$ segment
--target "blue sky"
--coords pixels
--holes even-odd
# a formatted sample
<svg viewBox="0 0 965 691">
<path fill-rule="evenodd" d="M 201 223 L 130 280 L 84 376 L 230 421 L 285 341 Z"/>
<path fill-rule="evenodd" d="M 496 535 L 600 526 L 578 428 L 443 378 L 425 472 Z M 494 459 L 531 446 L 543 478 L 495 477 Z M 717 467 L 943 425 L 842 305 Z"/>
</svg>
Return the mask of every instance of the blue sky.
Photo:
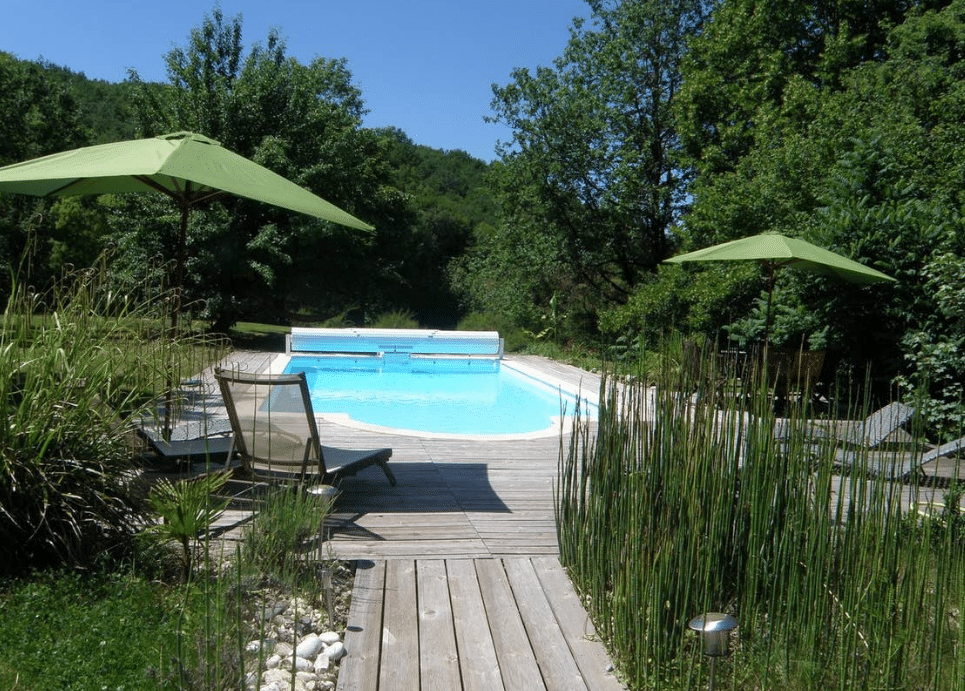
<svg viewBox="0 0 965 691">
<path fill-rule="evenodd" d="M 225 16 L 243 15 L 243 43 L 264 42 L 271 28 L 277 29 L 287 42 L 288 54 L 306 63 L 315 57 L 345 58 L 370 112 L 365 123 L 369 127 L 396 126 L 417 143 L 443 149 L 461 149 L 482 160 L 493 160 L 496 139 L 508 140 L 511 133 L 500 125 L 485 123 L 483 117 L 490 114 L 491 84 L 508 84 L 512 68 L 548 65 L 564 51 L 573 17 L 590 14 L 584 0 L 222 0 L 220 4 Z M 185 46 L 190 32 L 215 5 L 193 0 L 165 0 L 159 3 L 136 0 L 42 1 L 8 0 L 0 24 L 0 49 L 23 59 L 43 58 L 95 79 L 122 81 L 132 67 L 147 81 L 166 81 L 162 56 L 174 46 Z"/>
</svg>

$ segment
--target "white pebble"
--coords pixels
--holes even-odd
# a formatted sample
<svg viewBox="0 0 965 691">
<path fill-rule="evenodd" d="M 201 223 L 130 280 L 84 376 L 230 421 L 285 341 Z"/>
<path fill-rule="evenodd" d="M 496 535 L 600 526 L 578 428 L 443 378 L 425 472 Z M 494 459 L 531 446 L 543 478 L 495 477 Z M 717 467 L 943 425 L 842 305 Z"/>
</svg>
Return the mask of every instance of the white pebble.
<svg viewBox="0 0 965 691">
<path fill-rule="evenodd" d="M 302 640 L 295 649 L 296 656 L 307 659 L 314 659 L 326 644 L 322 640 L 317 634 L 310 634 Z"/>
<path fill-rule="evenodd" d="M 289 682 L 290 676 L 289 672 L 280 668 L 268 670 L 262 675 L 262 687 L 273 684 L 277 684 L 282 687 Z"/>
<path fill-rule="evenodd" d="M 332 661 L 337 661 L 343 657 L 347 652 L 343 643 L 340 641 L 333 644 L 326 649 L 325 652 Z"/>
<path fill-rule="evenodd" d="M 331 631 L 327 631 L 320 634 L 319 633 L 319 637 L 325 645 L 330 645 L 341 640 L 340 636 L 337 632 Z"/>
<path fill-rule="evenodd" d="M 316 681 L 316 677 L 314 673 L 310 672 L 296 672 L 296 682 L 300 682 L 309 688 L 314 688 Z"/>
<path fill-rule="evenodd" d="M 274 654 L 267 659 L 265 663 L 266 669 L 274 669 L 278 668 L 282 659 L 280 655 Z"/>
<path fill-rule="evenodd" d="M 294 666 L 296 671 L 308 671 L 313 670 L 313 663 L 309 660 L 305 658 L 301 657 L 295 657 Z"/>
<path fill-rule="evenodd" d="M 316 657 L 314 664 L 314 670 L 317 674 L 328 670 L 330 663 L 330 658 L 328 652 L 323 652 Z"/>
</svg>

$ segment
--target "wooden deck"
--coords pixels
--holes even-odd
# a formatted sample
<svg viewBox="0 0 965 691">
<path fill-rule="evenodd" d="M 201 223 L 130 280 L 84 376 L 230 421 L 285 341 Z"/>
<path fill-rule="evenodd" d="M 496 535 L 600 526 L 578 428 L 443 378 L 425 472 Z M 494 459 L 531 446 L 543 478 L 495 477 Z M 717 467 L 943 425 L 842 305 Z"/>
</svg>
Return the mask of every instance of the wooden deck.
<svg viewBox="0 0 965 691">
<path fill-rule="evenodd" d="M 367 561 L 357 570 L 352 609 L 344 642 L 350 654 L 341 664 L 338 681 L 339 691 L 388 691 L 422 689 L 489 691 L 576 689 L 596 691 L 623 689 L 608 670 L 609 662 L 603 649 L 593 638 L 593 629 L 567 577 L 554 557 L 516 557 L 503 559 L 398 559 Z"/>
<path fill-rule="evenodd" d="M 349 654 L 340 662 L 339 691 L 388 691 L 410 689 L 514 691 L 579 689 L 593 691 L 624 689 L 612 673 L 609 659 L 559 561 L 554 514 L 554 485 L 560 453 L 559 436 L 515 441 L 450 440 L 363 431 L 321 421 L 318 429 L 325 445 L 393 449 L 391 465 L 399 483 L 391 487 L 377 466 L 342 481 L 335 508 L 325 525 L 327 555 L 358 564 L 345 644 Z M 586 372 L 537 357 L 510 357 L 595 394 L 600 380 Z M 229 510 L 218 522 L 225 538 L 237 537 L 250 512 Z M 237 352 L 227 359 L 245 371 L 266 370 L 270 356 Z M 218 397 L 212 389 L 204 407 L 207 415 L 224 416 Z"/>
</svg>

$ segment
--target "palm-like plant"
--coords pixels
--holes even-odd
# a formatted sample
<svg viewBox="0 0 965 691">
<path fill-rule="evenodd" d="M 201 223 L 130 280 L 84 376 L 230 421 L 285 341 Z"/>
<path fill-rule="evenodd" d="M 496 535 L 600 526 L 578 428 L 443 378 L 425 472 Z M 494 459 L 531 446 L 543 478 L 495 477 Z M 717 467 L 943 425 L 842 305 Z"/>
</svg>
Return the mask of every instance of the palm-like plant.
<svg viewBox="0 0 965 691">
<path fill-rule="evenodd" d="M 176 540 L 182 548 L 182 574 L 186 581 L 190 578 L 193 566 L 194 540 L 207 529 L 224 511 L 230 500 L 226 499 L 217 500 L 212 497 L 223 487 L 230 477 L 227 472 L 209 474 L 198 478 L 173 482 L 167 479 L 160 480 L 152 489 L 148 499 L 152 508 L 162 520 L 148 527 L 146 532 L 165 540 Z"/>
</svg>

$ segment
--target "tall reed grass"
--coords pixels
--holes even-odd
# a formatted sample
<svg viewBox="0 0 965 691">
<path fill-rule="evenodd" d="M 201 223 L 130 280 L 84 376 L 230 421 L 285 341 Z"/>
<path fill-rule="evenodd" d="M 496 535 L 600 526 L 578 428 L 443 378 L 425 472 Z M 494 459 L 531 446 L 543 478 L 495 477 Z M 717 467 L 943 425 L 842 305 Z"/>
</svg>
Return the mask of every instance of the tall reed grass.
<svg viewBox="0 0 965 691">
<path fill-rule="evenodd" d="M 733 657 L 716 668 L 719 686 L 746 689 L 965 689 L 965 650 L 961 638 L 961 615 L 965 599 L 965 539 L 958 521 L 928 520 L 902 506 L 901 490 L 914 494 L 915 488 L 873 476 L 869 452 L 861 453 L 847 476 L 833 464 L 833 444 L 815 447 L 809 421 L 814 412 L 806 405 L 789 407 L 787 421 L 777 426 L 764 376 L 747 376 L 737 396 L 719 396 L 722 375 L 708 357 L 695 368 L 675 367 L 667 355 L 657 388 L 646 386 L 644 377 L 604 376 L 597 424 L 576 421 L 570 445 L 561 452 L 557 513 L 561 559 L 584 596 L 593 619 L 631 689 L 703 689 L 707 681 L 697 636 L 686 627 L 690 618 L 708 611 L 724 611 L 739 619 Z"/>
<path fill-rule="evenodd" d="M 165 299 L 137 302 L 111 288 L 105 265 L 71 274 L 47 293 L 34 293 L 29 286 L 14 284 L 0 324 L 0 397 L 5 423 L 0 428 L 0 570 L 8 572 L 52 564 L 83 565 L 100 553 L 128 546 L 138 523 L 142 497 L 135 480 L 128 425 L 123 424 L 123 416 L 138 412 L 161 393 L 165 381 L 199 371 L 211 353 L 204 340 L 187 335 L 173 341 L 164 337 Z"/>
</svg>

